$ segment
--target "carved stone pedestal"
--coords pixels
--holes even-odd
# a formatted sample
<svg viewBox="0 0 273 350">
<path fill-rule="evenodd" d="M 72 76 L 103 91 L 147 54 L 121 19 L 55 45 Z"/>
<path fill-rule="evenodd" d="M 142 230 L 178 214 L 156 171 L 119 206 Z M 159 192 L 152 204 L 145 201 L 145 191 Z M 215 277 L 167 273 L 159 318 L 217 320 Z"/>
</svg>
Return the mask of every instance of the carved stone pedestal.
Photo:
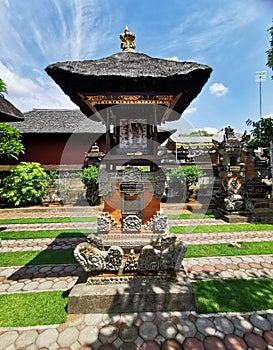
<svg viewBox="0 0 273 350">
<path fill-rule="evenodd" d="M 73 314 L 104 313 L 120 313 L 170 311 L 195 311 L 195 302 L 193 290 L 187 278 L 185 271 L 181 270 L 175 278 L 164 276 L 135 276 L 121 277 L 117 276 L 100 278 L 96 277 L 89 278 L 85 283 L 79 283 L 74 286 L 68 298 L 68 313 Z"/>
</svg>

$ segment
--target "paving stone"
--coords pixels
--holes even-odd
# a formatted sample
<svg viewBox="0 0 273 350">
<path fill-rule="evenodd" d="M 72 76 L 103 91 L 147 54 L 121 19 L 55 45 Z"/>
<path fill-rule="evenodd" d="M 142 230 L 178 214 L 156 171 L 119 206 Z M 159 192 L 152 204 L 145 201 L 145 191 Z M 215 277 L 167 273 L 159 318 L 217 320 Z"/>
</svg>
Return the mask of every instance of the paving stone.
<svg viewBox="0 0 273 350">
<path fill-rule="evenodd" d="M 261 315 L 254 313 L 250 316 L 250 321 L 253 325 L 253 326 L 258 328 L 262 330 L 263 331 L 267 331 L 271 329 L 271 325 L 269 321 Z"/>
<path fill-rule="evenodd" d="M 20 334 L 19 337 L 16 339 L 15 346 L 19 348 L 23 348 L 29 345 L 33 344 L 38 336 L 38 334 L 36 330 L 27 330 Z"/>
<path fill-rule="evenodd" d="M 67 282 L 65 281 L 59 281 L 55 283 L 53 283 L 52 289 L 59 290 L 67 289 Z"/>
<path fill-rule="evenodd" d="M 273 346 L 273 331 L 266 331 L 264 334 L 264 338 L 265 340 L 268 344 Z"/>
<path fill-rule="evenodd" d="M 105 344 L 101 345 L 98 349 L 99 350 L 117 350 L 117 348 L 112 344 Z"/>
<path fill-rule="evenodd" d="M 53 282 L 51 281 L 46 281 L 44 282 L 39 284 L 38 289 L 39 290 L 47 290 L 51 288 L 53 284 Z"/>
<path fill-rule="evenodd" d="M 194 338 L 186 338 L 183 344 L 183 349 L 186 350 L 205 350 L 204 346 L 203 346 L 202 342 Z"/>
<path fill-rule="evenodd" d="M 75 327 L 68 327 L 60 333 L 58 338 L 57 341 L 58 344 L 63 347 L 68 347 L 72 345 L 73 343 L 77 341 L 79 334 L 79 332 L 77 328 Z"/>
<path fill-rule="evenodd" d="M 175 339 L 179 344 L 183 344 L 183 343 L 185 339 L 185 338 L 182 334 L 178 333 L 177 334 L 175 338 Z"/>
<path fill-rule="evenodd" d="M 111 324 L 119 322 L 121 318 L 121 315 L 120 314 L 116 314 L 110 313 L 112 314 L 103 314 L 102 317 L 102 321 L 106 324 Z"/>
<path fill-rule="evenodd" d="M 267 316 L 267 320 L 271 323 L 272 327 L 272 331 L 273 329 L 273 313 L 268 313 Z"/>
<path fill-rule="evenodd" d="M 139 312 L 139 317 L 142 321 L 146 322 L 147 321 L 153 321 L 155 319 L 155 315 L 157 315 L 153 312 L 141 312 L 140 314 Z"/>
<path fill-rule="evenodd" d="M 138 331 L 137 327 L 133 326 L 129 326 L 126 324 L 122 324 L 119 329 L 119 334 L 120 338 L 124 341 L 130 342 L 134 342 L 137 339 L 138 335 Z"/>
<path fill-rule="evenodd" d="M 267 349 L 267 345 L 262 337 L 258 335 L 251 333 L 247 333 L 244 338 L 244 339 L 246 343 L 251 349 L 256 350 L 265 350 Z"/>
<path fill-rule="evenodd" d="M 171 339 L 168 339 L 164 341 L 161 346 L 161 350 L 182 350 L 182 346 L 175 340 Z"/>
<path fill-rule="evenodd" d="M 226 347 L 223 341 L 217 337 L 215 336 L 207 336 L 204 341 L 204 345 L 206 349 L 207 350 L 226 350 Z"/>
<path fill-rule="evenodd" d="M 129 342 L 124 342 L 121 347 L 117 348 L 120 350 L 138 350 L 139 348 L 135 343 Z"/>
<path fill-rule="evenodd" d="M 133 325 L 136 320 L 138 316 L 138 314 L 136 313 L 132 313 L 128 314 L 122 313 L 120 316 L 120 320 L 126 324 L 128 326 L 129 326 Z"/>
<path fill-rule="evenodd" d="M 39 335 L 36 341 L 37 346 L 40 347 L 48 347 L 54 343 L 56 343 L 56 341 L 59 335 L 58 331 L 54 328 L 51 328 L 47 329 L 40 334 Z"/>
<path fill-rule="evenodd" d="M 39 286 L 39 282 L 31 282 L 26 284 L 25 284 L 23 288 L 24 291 L 33 291 L 37 290 L 38 286 Z"/>
<path fill-rule="evenodd" d="M 160 350 L 160 346 L 154 341 L 144 341 L 142 345 L 141 346 L 140 350 Z"/>
<path fill-rule="evenodd" d="M 224 342 L 228 350 L 247 350 L 247 346 L 243 340 L 235 335 L 230 335 L 232 334 L 228 335 L 224 338 Z"/>
<path fill-rule="evenodd" d="M 224 317 L 217 317 L 214 319 L 214 323 L 217 329 L 218 330 L 223 333 L 226 334 L 232 334 L 234 329 L 234 326 L 232 322 L 226 318 Z"/>
<path fill-rule="evenodd" d="M 10 286 L 7 291 L 10 293 L 18 292 L 19 291 L 24 287 L 24 283 L 17 283 L 16 281 L 16 283 Z"/>
<path fill-rule="evenodd" d="M 169 320 L 171 318 L 172 314 L 171 312 L 156 312 L 156 319 L 163 321 Z"/>
<path fill-rule="evenodd" d="M 102 327 L 99 332 L 99 339 L 103 344 L 106 343 L 113 343 L 118 336 L 118 329 L 116 326 L 112 325 L 106 325 Z"/>
<path fill-rule="evenodd" d="M 177 328 L 178 330 L 183 336 L 188 337 L 194 337 L 197 331 L 197 330 L 194 323 L 187 319 L 188 320 L 179 320 L 181 321 L 177 324 Z"/>
<path fill-rule="evenodd" d="M 98 330 L 96 326 L 92 325 L 94 326 L 89 325 L 91 326 L 86 326 L 82 331 L 81 329 L 78 339 L 81 345 L 91 344 L 95 343 L 98 339 L 99 330 Z"/>
<path fill-rule="evenodd" d="M 177 329 L 175 325 L 172 322 L 168 321 L 161 321 L 158 326 L 159 332 L 165 339 L 170 339 L 175 338 L 175 337 L 177 333 Z"/>
<path fill-rule="evenodd" d="M 212 321 L 211 321 L 207 318 L 198 318 L 196 322 L 196 327 L 198 331 L 202 334 L 206 336 L 207 335 L 214 335 L 216 331 L 215 327 Z"/>
<path fill-rule="evenodd" d="M 239 330 L 245 333 L 246 332 L 251 332 L 253 329 L 253 327 L 251 323 L 242 316 L 240 315 L 236 316 L 234 316 L 232 320 L 235 327 Z"/>
<path fill-rule="evenodd" d="M 0 335 L 0 344 L 1 348 L 0 349 L 5 349 L 9 346 L 15 343 L 15 342 L 18 337 L 18 333 L 15 331 L 8 331 Z"/>
<path fill-rule="evenodd" d="M 252 332 L 255 334 L 262 336 L 263 335 L 263 331 L 260 329 L 256 327 L 254 327 Z"/>
<path fill-rule="evenodd" d="M 151 322 L 144 322 L 144 323 L 140 325 L 139 329 L 139 333 L 140 337 L 144 339 L 145 340 L 152 340 L 156 337 L 158 333 L 157 326 Z"/>
</svg>

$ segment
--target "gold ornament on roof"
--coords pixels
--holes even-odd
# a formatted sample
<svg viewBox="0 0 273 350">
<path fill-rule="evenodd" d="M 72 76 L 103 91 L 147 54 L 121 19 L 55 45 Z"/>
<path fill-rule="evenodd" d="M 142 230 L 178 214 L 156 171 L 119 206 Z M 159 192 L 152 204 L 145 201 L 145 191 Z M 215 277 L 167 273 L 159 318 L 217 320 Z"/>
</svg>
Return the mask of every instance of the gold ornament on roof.
<svg viewBox="0 0 273 350">
<path fill-rule="evenodd" d="M 135 50 L 136 46 L 134 41 L 136 37 L 137 36 L 133 33 L 129 32 L 129 30 L 127 26 L 126 26 L 123 34 L 120 34 L 121 46 L 122 51 L 131 52 L 135 52 Z"/>
</svg>

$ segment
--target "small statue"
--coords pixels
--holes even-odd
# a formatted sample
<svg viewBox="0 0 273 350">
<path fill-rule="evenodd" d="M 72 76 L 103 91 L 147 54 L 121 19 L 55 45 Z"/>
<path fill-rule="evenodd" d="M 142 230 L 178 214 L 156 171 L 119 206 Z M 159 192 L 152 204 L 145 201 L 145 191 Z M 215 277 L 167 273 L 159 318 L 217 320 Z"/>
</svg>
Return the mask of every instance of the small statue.
<svg viewBox="0 0 273 350">
<path fill-rule="evenodd" d="M 88 242 L 83 242 L 77 245 L 74 251 L 74 255 L 76 259 L 83 267 L 86 272 L 101 272 L 106 271 L 114 273 L 117 273 L 119 270 L 122 262 L 123 252 L 122 248 L 117 246 L 111 246 L 106 252 L 104 249 L 103 244 L 101 239 L 93 234 L 91 234 L 87 237 Z"/>
<path fill-rule="evenodd" d="M 123 34 L 120 34 L 121 45 L 121 49 L 124 51 L 129 52 L 135 52 L 135 50 L 136 46 L 134 41 L 136 36 L 134 33 L 129 32 L 128 27 L 126 26 Z"/>
</svg>

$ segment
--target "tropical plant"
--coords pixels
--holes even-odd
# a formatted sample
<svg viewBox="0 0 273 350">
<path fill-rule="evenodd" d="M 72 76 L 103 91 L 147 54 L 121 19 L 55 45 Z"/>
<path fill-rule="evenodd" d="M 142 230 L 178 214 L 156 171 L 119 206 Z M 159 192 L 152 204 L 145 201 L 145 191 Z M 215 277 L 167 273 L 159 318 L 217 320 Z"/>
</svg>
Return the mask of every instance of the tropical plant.
<svg viewBox="0 0 273 350">
<path fill-rule="evenodd" d="M 88 167 L 84 168 L 81 174 L 81 179 L 87 189 L 86 190 L 86 200 L 88 201 L 89 205 L 96 205 L 100 203 L 99 189 L 97 181 L 98 177 L 98 169 L 95 165 Z"/>
<path fill-rule="evenodd" d="M 187 165 L 183 166 L 179 166 L 178 168 L 173 169 L 169 172 L 168 173 L 169 178 L 181 181 L 181 180 L 186 179 L 188 185 L 190 185 L 194 184 L 198 182 L 198 178 L 202 176 L 203 174 L 201 170 L 198 166 L 194 165 Z"/>
<path fill-rule="evenodd" d="M 3 80 L 0 78 L 0 93 L 7 93 L 7 88 Z"/>
<path fill-rule="evenodd" d="M 22 138 L 21 132 L 13 127 L 6 123 L 0 123 L 0 155 L 6 155 L 7 157 L 12 158 L 18 159 L 19 154 L 24 152 L 25 149 L 22 143 L 21 136 Z"/>
<path fill-rule="evenodd" d="M 188 202 L 189 198 L 195 191 L 194 187 L 198 182 L 198 180 L 203 174 L 201 170 L 198 166 L 194 165 L 187 165 L 183 166 L 179 166 L 178 168 L 173 169 L 167 173 L 168 179 L 168 190 L 169 196 L 179 197 L 182 202 Z"/>
<path fill-rule="evenodd" d="M 49 178 L 48 174 L 46 173 L 39 163 L 33 162 L 32 163 L 26 162 L 22 162 L 10 170 L 10 174 L 3 180 L 3 186 L 0 190 L 0 195 L 4 201 L 6 201 L 8 204 L 16 207 L 21 206 L 25 206 L 37 204 L 42 202 L 42 198 L 45 196 Z"/>
<path fill-rule="evenodd" d="M 270 44 L 270 48 L 267 52 L 266 50 L 267 56 L 267 64 L 273 71 L 273 24 L 271 27 L 268 31 L 270 32 L 271 36 Z M 273 80 L 273 75 L 272 78 Z"/>
<path fill-rule="evenodd" d="M 271 118 L 265 118 L 261 117 L 259 121 L 253 121 L 249 119 L 246 122 L 247 125 L 252 127 L 253 128 L 250 132 L 252 136 L 252 138 L 249 143 L 251 146 L 258 147 L 269 147 L 270 143 L 273 139 L 273 119 Z"/>
</svg>

